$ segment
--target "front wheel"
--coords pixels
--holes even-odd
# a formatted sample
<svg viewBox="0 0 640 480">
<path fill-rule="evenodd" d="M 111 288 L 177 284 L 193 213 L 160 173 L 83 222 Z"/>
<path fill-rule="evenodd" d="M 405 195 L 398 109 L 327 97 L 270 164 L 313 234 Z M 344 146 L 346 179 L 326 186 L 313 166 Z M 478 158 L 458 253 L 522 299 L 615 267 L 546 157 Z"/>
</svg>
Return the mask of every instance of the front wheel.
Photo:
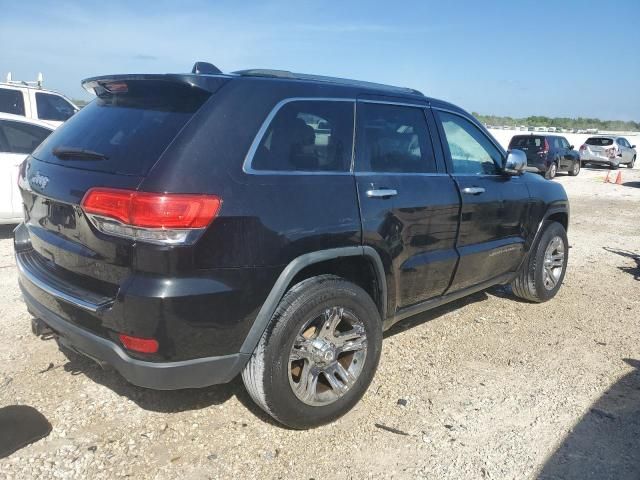
<svg viewBox="0 0 640 480">
<path fill-rule="evenodd" d="M 361 399 L 373 378 L 380 358 L 382 339 L 382 323 L 375 303 L 363 289 L 352 283 L 332 275 L 322 275 L 305 280 L 292 287 L 282 299 L 252 356 L 242 373 L 243 382 L 253 400 L 267 413 L 286 426 L 297 429 L 313 428 L 333 421 L 345 414 Z"/>
<path fill-rule="evenodd" d="M 631 162 L 627 164 L 627 167 L 630 168 L 634 168 L 635 160 L 636 162 L 636 157 L 634 156 Z"/>
<path fill-rule="evenodd" d="M 550 222 L 545 225 L 541 234 L 529 254 L 518 275 L 511 284 L 513 292 L 518 297 L 534 302 L 540 303 L 551 299 L 556 295 L 564 279 L 568 258 L 568 241 L 565 228 L 559 222 Z"/>
<path fill-rule="evenodd" d="M 572 167 L 568 172 L 570 176 L 576 176 L 579 174 L 581 167 L 581 162 L 582 161 L 579 160 L 575 161 Z"/>
</svg>

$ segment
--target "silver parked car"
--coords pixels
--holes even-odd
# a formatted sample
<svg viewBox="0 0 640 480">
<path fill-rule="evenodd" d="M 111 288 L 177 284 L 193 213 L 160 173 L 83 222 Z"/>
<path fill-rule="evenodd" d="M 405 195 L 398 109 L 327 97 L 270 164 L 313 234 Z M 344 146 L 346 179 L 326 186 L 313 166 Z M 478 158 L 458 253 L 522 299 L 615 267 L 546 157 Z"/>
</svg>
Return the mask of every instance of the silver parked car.
<svg viewBox="0 0 640 480">
<path fill-rule="evenodd" d="M 582 164 L 590 163 L 595 164 L 607 165 L 612 169 L 617 169 L 619 165 L 624 164 L 629 168 L 633 168 L 636 158 L 637 153 L 635 149 L 636 145 L 631 145 L 626 138 L 619 136 L 606 136 L 602 135 L 588 138 L 585 143 L 581 146 L 579 151 Z"/>
</svg>

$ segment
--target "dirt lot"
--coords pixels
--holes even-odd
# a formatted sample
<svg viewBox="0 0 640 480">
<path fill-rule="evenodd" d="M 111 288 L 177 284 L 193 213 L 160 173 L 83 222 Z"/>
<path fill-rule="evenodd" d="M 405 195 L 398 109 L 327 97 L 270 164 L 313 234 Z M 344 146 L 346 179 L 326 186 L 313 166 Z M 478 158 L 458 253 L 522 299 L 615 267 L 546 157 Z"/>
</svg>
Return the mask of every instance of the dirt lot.
<svg viewBox="0 0 640 480">
<path fill-rule="evenodd" d="M 279 427 L 253 406 L 238 379 L 229 385 L 189 391 L 156 392 L 134 387 L 82 357 L 65 358 L 54 342 L 37 339 L 30 332 L 29 319 L 18 290 L 9 229 L 3 229 L 0 244 L 0 317 L 3 343 L 0 352 L 0 405 L 31 404 L 53 423 L 52 434 L 0 461 L 0 478 L 111 478 L 122 476 L 141 478 L 400 478 L 475 479 L 572 478 L 577 479 L 640 478 L 640 170 L 622 170 L 624 185 L 602 184 L 606 169 L 584 169 L 578 178 L 558 176 L 571 198 L 570 259 L 564 286 L 554 301 L 536 306 L 513 299 L 507 288 L 496 288 L 399 324 L 386 337 L 380 369 L 370 389 L 356 409 L 333 425 L 306 432 L 292 431 Z"/>
</svg>

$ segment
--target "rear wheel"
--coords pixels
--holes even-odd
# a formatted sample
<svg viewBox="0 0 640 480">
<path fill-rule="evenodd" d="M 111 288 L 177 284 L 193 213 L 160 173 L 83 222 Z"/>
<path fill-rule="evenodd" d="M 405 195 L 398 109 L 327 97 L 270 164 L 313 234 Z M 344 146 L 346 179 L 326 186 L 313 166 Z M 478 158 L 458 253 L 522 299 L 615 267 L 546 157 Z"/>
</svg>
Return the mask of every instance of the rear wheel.
<svg viewBox="0 0 640 480">
<path fill-rule="evenodd" d="M 575 161 L 569 172 L 568 172 L 570 176 L 577 176 L 579 173 L 581 168 L 581 164 L 580 160 L 576 161 Z"/>
<path fill-rule="evenodd" d="M 556 162 L 552 162 L 547 169 L 545 176 L 545 178 L 549 179 L 553 179 L 556 176 L 557 172 L 557 166 Z"/>
<path fill-rule="evenodd" d="M 562 284 L 566 270 L 568 255 L 568 243 L 566 231 L 559 222 L 551 222 L 546 224 L 539 238 L 534 245 L 518 276 L 514 279 L 511 285 L 514 294 L 519 297 L 534 302 L 544 302 L 554 297 Z"/>
<path fill-rule="evenodd" d="M 613 170 L 617 170 L 619 167 L 619 161 L 615 160 L 610 165 L 610 169 Z"/>
<path fill-rule="evenodd" d="M 264 410 L 278 421 L 292 428 L 303 429 L 315 427 L 335 420 L 350 410 L 362 398 L 374 375 L 380 358 L 382 338 L 382 323 L 375 303 L 363 289 L 339 277 L 328 274 L 308 279 L 296 285 L 284 296 L 242 374 L 243 381 L 252 399 Z"/>
</svg>

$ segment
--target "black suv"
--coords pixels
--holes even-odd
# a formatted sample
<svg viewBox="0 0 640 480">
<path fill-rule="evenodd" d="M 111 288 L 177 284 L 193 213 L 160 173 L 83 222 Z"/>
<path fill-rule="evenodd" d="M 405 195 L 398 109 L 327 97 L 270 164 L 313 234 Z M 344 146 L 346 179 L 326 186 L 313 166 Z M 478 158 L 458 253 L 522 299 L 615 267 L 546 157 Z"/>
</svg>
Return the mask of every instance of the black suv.
<svg viewBox="0 0 640 480">
<path fill-rule="evenodd" d="M 307 428 L 330 422 L 354 407 L 370 384 L 380 358 L 382 332 L 400 320 L 493 285 L 511 283 L 515 295 L 537 303 L 554 297 L 564 278 L 568 255 L 567 230 L 569 206 L 563 187 L 523 171 L 526 162 L 522 151 L 505 152 L 475 118 L 452 104 L 426 97 L 414 90 L 362 82 L 277 71 L 253 70 L 225 73 L 105 76 L 83 81 L 98 97 L 52 134 L 22 165 L 20 179 L 26 219 L 14 232 L 20 285 L 36 332 L 51 331 L 63 349 L 71 349 L 115 369 L 133 384 L 154 389 L 180 389 L 228 382 L 240 373 L 252 398 L 270 415 L 292 428 Z"/>
<path fill-rule="evenodd" d="M 550 179 L 554 178 L 559 171 L 566 172 L 571 176 L 575 176 L 579 174 L 581 167 L 580 155 L 568 141 L 565 137 L 554 135 L 544 135 L 531 134 L 527 135 L 517 135 L 513 136 L 509 144 L 509 149 L 518 149 L 524 151 L 527 157 L 528 166 L 538 170 L 538 172 L 544 174 L 545 178 Z"/>
</svg>

